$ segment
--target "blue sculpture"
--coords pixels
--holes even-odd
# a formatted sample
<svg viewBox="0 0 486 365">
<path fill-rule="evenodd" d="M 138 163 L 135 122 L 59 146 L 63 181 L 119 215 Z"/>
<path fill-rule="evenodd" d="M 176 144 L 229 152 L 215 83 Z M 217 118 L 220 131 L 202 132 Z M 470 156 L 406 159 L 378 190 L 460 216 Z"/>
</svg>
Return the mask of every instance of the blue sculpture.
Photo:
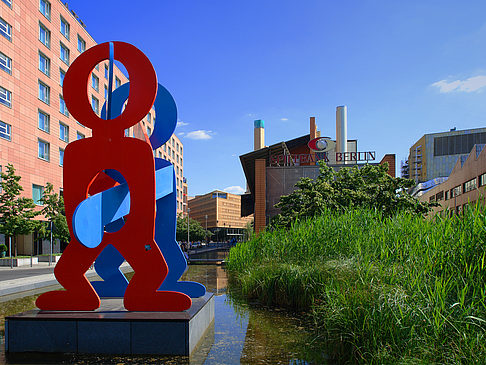
<svg viewBox="0 0 486 365">
<path fill-rule="evenodd" d="M 159 290 L 181 292 L 193 298 L 203 296 L 206 291 L 204 286 L 198 282 L 178 281 L 187 269 L 187 261 L 175 238 L 176 228 L 176 205 L 175 174 L 172 164 L 163 159 L 155 158 L 156 182 L 156 203 L 155 240 L 166 260 L 168 267 L 168 273 Z M 116 231 L 122 227 L 124 223 L 123 217 L 130 212 L 130 195 L 128 187 L 122 176 L 114 170 L 103 171 L 120 184 L 112 188 L 90 197 L 78 205 L 73 217 L 73 227 L 96 227 L 96 229 L 84 230 L 79 231 L 74 228 L 75 237 L 87 247 L 95 247 L 102 241 L 103 231 L 109 232 Z M 125 259 L 112 245 L 108 245 L 97 258 L 94 266 L 96 271 L 103 281 L 95 281 L 91 283 L 100 297 L 123 297 L 129 282 L 120 270 L 120 266 Z M 154 130 L 150 138 L 150 142 L 154 151 L 167 141 L 173 133 L 177 120 L 177 111 L 175 103 L 171 95 L 163 86 L 159 84 L 154 107 L 157 116 L 154 122 Z M 114 90 L 111 102 L 111 116 L 115 117 L 121 114 L 123 106 L 129 95 L 129 82 Z M 101 114 L 105 115 L 106 103 Z"/>
</svg>

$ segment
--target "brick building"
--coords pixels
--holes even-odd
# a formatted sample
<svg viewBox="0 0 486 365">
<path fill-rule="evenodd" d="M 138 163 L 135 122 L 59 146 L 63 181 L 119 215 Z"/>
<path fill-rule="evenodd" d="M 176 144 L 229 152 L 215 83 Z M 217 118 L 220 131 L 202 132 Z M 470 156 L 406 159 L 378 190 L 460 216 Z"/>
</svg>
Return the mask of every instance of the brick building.
<svg viewBox="0 0 486 365">
<path fill-rule="evenodd" d="M 209 230 L 214 234 L 212 240 L 226 241 L 234 238 L 239 241 L 243 237 L 244 231 L 248 223 L 252 221 L 253 217 L 241 217 L 241 196 L 218 190 L 216 190 L 206 194 L 197 196 L 188 201 L 189 209 L 189 216 L 200 223 L 202 227 Z"/>
<path fill-rule="evenodd" d="M 55 191 L 62 194 L 63 185 L 62 172 L 64 149 L 69 142 L 91 136 L 91 130 L 75 120 L 69 113 L 63 99 L 62 88 L 63 78 L 69 66 L 78 55 L 96 44 L 79 17 L 59 0 L 1 0 L 0 5 L 0 170 L 6 171 L 5 166 L 9 163 L 13 164 L 17 174 L 22 177 L 23 195 L 34 199 L 37 204 L 42 195 L 44 186 L 49 182 L 53 184 Z M 177 177 L 177 212 L 183 212 L 183 145 L 175 134 L 167 143 L 153 153 L 158 157 L 165 158 L 174 164 Z M 93 110 L 99 114 L 108 92 L 108 60 L 97 65 L 93 71 L 89 82 L 88 91 Z M 145 138 L 143 131 L 150 135 L 156 115 L 153 109 L 146 118 L 128 132 L 130 137 Z M 35 253 L 43 253 L 43 244 L 32 244 L 32 237 L 20 237 L 19 253 L 30 254 L 33 246 Z M 113 89 L 128 81 L 127 77 L 115 66 L 113 78 Z M 5 237 L 0 237 L 2 243 Z"/>
<path fill-rule="evenodd" d="M 484 205 L 486 189 L 486 153 L 485 144 L 477 144 L 472 149 L 469 154 L 458 159 L 451 173 L 446 181 L 428 190 L 419 197 L 420 200 L 430 202 L 436 201 L 440 205 L 434 208 L 431 215 L 437 213 L 443 213 L 447 210 L 451 213 L 460 213 L 469 204 L 475 204 L 479 199 Z"/>
<path fill-rule="evenodd" d="M 264 143 L 264 123 L 260 120 L 255 121 L 255 151 L 239 156 L 247 182 L 247 193 L 242 196 L 242 205 L 241 216 L 247 216 L 254 213 L 254 227 L 256 232 L 260 232 L 279 211 L 275 206 L 283 195 L 287 195 L 294 191 L 296 183 L 303 177 L 316 178 L 320 172 L 316 161 L 323 160 L 331 167 L 336 170 L 355 166 L 359 167 L 365 164 L 375 164 L 376 155 L 374 151 L 358 151 L 357 140 L 347 139 L 347 113 L 346 106 L 337 107 L 336 114 L 336 140 L 320 136 L 320 132 L 316 130 L 315 117 L 310 117 L 310 133 L 294 139 L 277 143 L 267 147 Z M 395 154 L 386 154 L 378 164 L 388 163 L 388 174 L 395 177 Z M 315 143 L 321 143 L 320 147 Z"/>
</svg>

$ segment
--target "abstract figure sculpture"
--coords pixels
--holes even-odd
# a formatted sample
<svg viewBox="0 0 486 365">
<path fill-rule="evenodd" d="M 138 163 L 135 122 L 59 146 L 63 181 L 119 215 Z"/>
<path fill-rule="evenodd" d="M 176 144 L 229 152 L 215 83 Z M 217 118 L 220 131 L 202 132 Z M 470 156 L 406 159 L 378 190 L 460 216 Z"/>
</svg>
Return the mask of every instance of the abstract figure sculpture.
<svg viewBox="0 0 486 365">
<path fill-rule="evenodd" d="M 36 304 L 41 310 L 94 310 L 100 306 L 99 296 L 84 274 L 107 245 L 113 252 L 117 251 L 128 261 L 135 273 L 124 292 L 124 306 L 129 311 L 181 311 L 189 308 L 192 302 L 189 296 L 181 292 L 159 289 L 169 274 L 169 268 L 154 238 L 155 232 L 156 194 L 161 197 L 173 194 L 174 186 L 173 168 L 163 161 L 157 163 L 158 173 L 161 180 L 169 178 L 170 184 L 155 186 L 155 165 L 152 148 L 148 142 L 124 136 L 124 130 L 134 125 L 144 118 L 151 109 L 157 94 L 157 78 L 151 63 L 143 53 L 132 45 L 121 42 L 111 42 L 98 45 L 87 50 L 74 61 L 65 76 L 63 90 L 65 102 L 70 112 L 77 121 L 92 129 L 92 137 L 71 142 L 66 148 L 64 158 L 64 194 L 66 215 L 72 239 L 55 268 L 55 275 L 59 282 L 66 290 L 46 292 L 38 298 Z M 87 94 L 88 79 L 93 68 L 99 63 L 110 58 L 110 69 L 114 58 L 123 63 L 131 79 L 128 101 L 124 110 L 111 119 L 111 94 L 107 104 L 107 119 L 102 119 L 93 112 Z M 158 209 L 163 227 L 166 217 L 162 209 Z M 165 238 L 156 236 L 163 243 Z M 109 251 L 104 257 L 110 257 Z"/>
<path fill-rule="evenodd" d="M 187 262 L 184 255 L 175 239 L 176 229 L 176 201 L 175 174 L 171 164 L 167 161 L 160 158 L 155 158 L 156 178 L 156 202 L 155 239 L 165 258 L 169 268 L 168 273 L 159 290 L 171 290 L 184 293 L 193 298 L 202 297 L 205 293 L 205 287 L 198 282 L 178 281 L 187 269 Z M 123 256 L 111 245 L 105 248 L 95 262 L 95 270 L 104 281 L 91 282 L 100 297 L 123 297 L 128 284 L 127 280 L 119 268 L 124 260 Z M 155 150 L 169 140 L 175 129 L 177 121 L 177 109 L 171 94 L 159 83 L 154 107 L 157 117 L 154 122 L 154 131 L 150 137 L 151 149 Z M 123 106 L 129 96 L 130 83 L 126 83 L 114 91 L 112 102 L 112 116 L 120 115 Z"/>
</svg>

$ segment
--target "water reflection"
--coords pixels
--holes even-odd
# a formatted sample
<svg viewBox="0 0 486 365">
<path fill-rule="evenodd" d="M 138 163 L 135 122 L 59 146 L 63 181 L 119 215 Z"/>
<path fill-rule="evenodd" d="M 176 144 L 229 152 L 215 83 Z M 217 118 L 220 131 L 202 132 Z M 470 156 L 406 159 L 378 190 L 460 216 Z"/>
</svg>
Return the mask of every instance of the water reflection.
<svg viewBox="0 0 486 365">
<path fill-rule="evenodd" d="M 191 265 L 182 280 L 191 280 L 203 283 L 209 291 L 216 293 L 215 299 L 215 320 L 190 357 L 178 356 L 159 356 L 155 357 L 139 356 L 91 356 L 79 355 L 52 359 L 52 363 L 101 364 L 217 364 L 292 364 L 325 363 L 327 359 L 311 347 L 310 335 L 301 319 L 289 315 L 282 311 L 254 308 L 231 298 L 225 294 L 228 281 L 224 267 L 215 265 Z M 5 364 L 4 347 L 2 340 L 0 355 L 0 364 Z M 47 359 L 43 357 L 38 363 L 47 363 Z M 27 357 L 29 364 L 35 359 Z"/>
</svg>

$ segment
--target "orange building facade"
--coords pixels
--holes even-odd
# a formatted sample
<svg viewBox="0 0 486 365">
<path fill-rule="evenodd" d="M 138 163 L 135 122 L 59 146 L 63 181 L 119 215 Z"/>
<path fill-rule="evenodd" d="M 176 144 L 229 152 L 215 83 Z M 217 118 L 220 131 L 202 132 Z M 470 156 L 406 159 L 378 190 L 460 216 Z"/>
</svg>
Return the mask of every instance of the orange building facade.
<svg viewBox="0 0 486 365">
<path fill-rule="evenodd" d="M 0 5 L 0 170 L 6 172 L 6 164 L 12 164 L 16 170 L 16 174 L 22 177 L 23 196 L 32 198 L 37 202 L 42 195 L 43 189 L 48 182 L 53 184 L 55 192 L 62 194 L 63 186 L 62 171 L 64 150 L 68 143 L 74 140 L 91 136 L 91 130 L 75 120 L 68 112 L 62 96 L 62 82 L 69 66 L 79 54 L 97 44 L 87 31 L 85 26 L 75 13 L 59 0 L 1 0 Z M 173 135 L 167 143 L 154 152 L 154 156 L 166 159 L 173 163 L 177 178 L 177 212 L 183 212 L 183 145 L 177 136 Z M 88 94 L 93 108 L 99 115 L 108 93 L 108 60 L 101 63 L 93 70 L 88 87 Z M 150 136 L 156 115 L 153 109 L 145 119 L 127 132 L 130 137 L 145 138 L 144 133 L 135 133 L 141 130 Z M 127 77 L 115 66 L 113 78 L 113 89 L 128 81 Z"/>
<path fill-rule="evenodd" d="M 234 239 L 238 241 L 242 239 L 247 224 L 253 220 L 253 216 L 241 217 L 241 196 L 218 190 L 216 190 L 206 194 L 197 196 L 188 201 L 189 207 L 189 216 L 200 223 L 202 227 L 211 231 L 215 235 L 211 238 L 213 241 L 220 240 L 226 241 Z"/>
</svg>

